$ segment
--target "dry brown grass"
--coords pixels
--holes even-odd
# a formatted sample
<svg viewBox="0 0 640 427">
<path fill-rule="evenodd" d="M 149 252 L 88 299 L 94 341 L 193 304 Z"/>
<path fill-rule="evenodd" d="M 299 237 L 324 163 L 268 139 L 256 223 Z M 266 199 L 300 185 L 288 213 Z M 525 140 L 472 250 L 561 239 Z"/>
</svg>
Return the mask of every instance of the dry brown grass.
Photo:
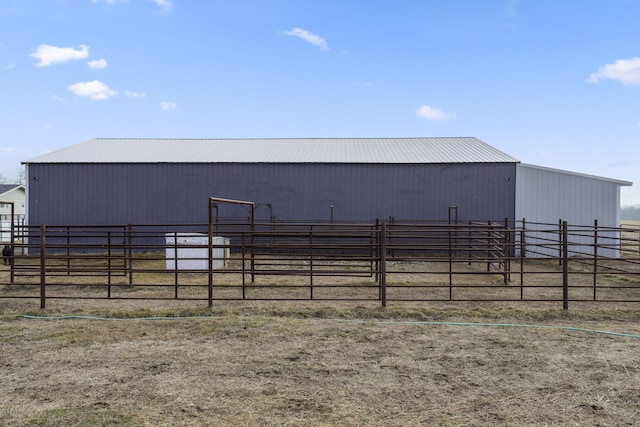
<svg viewBox="0 0 640 427">
<path fill-rule="evenodd" d="M 39 310 L 37 300 L 0 298 L 0 426 L 142 426 L 171 425 L 216 426 L 453 425 L 474 426 L 517 425 L 640 425 L 640 310 L 636 304 L 579 304 L 567 312 L 558 303 L 395 303 L 383 310 L 378 302 L 261 302 L 217 301 L 210 310 L 203 301 L 145 300 L 51 300 L 46 310 Z M 251 292 L 300 292 L 286 287 L 301 278 L 259 277 Z M 173 288 L 137 287 L 114 290 L 132 296 L 172 295 Z M 76 288 L 50 289 L 53 293 L 104 295 L 105 286 L 88 286 L 93 279 Z M 501 275 L 484 275 L 467 278 L 471 283 L 500 286 Z M 170 281 L 171 276 L 162 275 L 156 278 L 137 276 L 139 283 Z M 183 293 L 206 296 L 206 287 L 180 289 Z M 0 292 L 29 293 L 30 287 L 3 287 Z M 184 275 L 185 282 L 202 283 L 202 274 Z M 348 279 L 324 278 L 315 283 L 348 283 Z M 346 287 L 342 292 L 352 295 L 371 290 Z M 405 283 L 421 280 L 419 275 L 402 275 Z M 283 285 L 276 288 L 259 288 L 267 284 Z M 546 276 L 541 281 L 556 280 L 556 276 Z"/>
<path fill-rule="evenodd" d="M 218 270 L 213 278 L 214 283 L 213 298 L 221 300 L 236 299 L 270 299 L 290 300 L 313 299 L 349 300 L 355 303 L 378 300 L 380 291 L 373 275 L 367 276 L 368 270 L 360 265 L 352 266 L 345 262 L 335 261 L 326 267 L 339 270 L 352 276 L 323 275 L 316 268 L 312 279 L 308 276 L 309 262 L 304 258 L 289 258 L 285 269 L 301 273 L 298 275 L 271 275 L 268 269 L 261 270 L 252 283 L 250 275 Z M 133 288 L 129 286 L 129 278 L 122 274 L 112 277 L 110 290 L 104 269 L 85 276 L 80 270 L 69 275 L 54 272 L 47 276 L 47 306 L 58 306 L 61 300 L 55 298 L 106 298 L 109 291 L 112 298 L 158 298 L 171 299 L 177 297 L 197 300 L 191 304 L 201 305 L 208 297 L 208 275 L 204 273 L 177 273 L 165 270 L 164 258 L 139 256 L 134 262 Z M 497 300 L 552 300 L 557 308 L 562 304 L 562 268 L 557 261 L 528 259 L 522 266 L 525 273 L 520 276 L 520 262 L 511 262 L 511 281 L 504 283 L 504 276 L 493 268 L 489 272 L 485 263 L 468 264 L 465 260 L 458 260 L 453 266 L 451 299 L 488 301 Z M 387 267 L 387 297 L 390 301 L 435 300 L 445 303 L 450 298 L 448 261 L 412 262 L 389 261 Z M 623 261 L 599 261 L 597 300 L 640 301 L 640 264 L 619 264 Z M 593 300 L 593 267 L 590 261 L 571 260 L 570 265 L 570 299 L 585 301 Z M 7 267 L 0 269 L 0 289 L 4 296 L 31 297 L 37 308 L 40 294 L 39 276 L 17 276 L 16 285 L 2 286 L 10 281 Z M 97 261 L 74 260 L 74 268 L 92 270 Z M 48 268 L 61 268 L 64 261 L 56 260 Z M 241 261 L 233 259 L 230 266 L 238 271 Z M 609 270 L 602 269 L 606 262 L 614 269 Z M 39 260 L 28 260 L 35 266 Z M 621 269 L 632 274 L 620 274 Z"/>
<path fill-rule="evenodd" d="M 83 311 L 62 306 L 37 313 L 44 316 L 85 314 L 112 317 L 193 316 L 189 318 L 106 320 L 71 318 L 55 320 L 30 319 L 19 314 L 23 303 L 0 301 L 3 313 L 0 324 L 0 351 L 2 363 L 0 378 L 0 424 L 10 426 L 56 426 L 65 425 L 110 426 L 200 425 L 204 426 L 347 425 L 637 425 L 640 421 L 640 310 L 588 309 L 568 313 L 553 309 L 523 309 L 495 306 L 486 308 L 415 306 L 382 308 L 335 304 L 251 303 L 219 303 L 212 309 L 190 309 L 181 302 L 145 305 L 134 302 L 90 301 Z M 625 335 L 598 333 L 593 330 L 608 331 Z"/>
</svg>

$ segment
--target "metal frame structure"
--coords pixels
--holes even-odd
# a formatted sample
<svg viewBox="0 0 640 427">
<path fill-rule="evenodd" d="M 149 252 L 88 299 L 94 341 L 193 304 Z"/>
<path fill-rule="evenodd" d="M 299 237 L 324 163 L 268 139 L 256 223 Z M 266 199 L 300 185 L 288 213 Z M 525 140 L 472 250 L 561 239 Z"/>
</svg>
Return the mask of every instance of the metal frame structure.
<svg viewBox="0 0 640 427">
<path fill-rule="evenodd" d="M 17 226 L 11 235 L 16 251 L 6 282 L 0 284 L 14 286 L 0 288 L 0 298 L 38 298 L 43 309 L 48 300 L 62 298 L 205 300 L 210 308 L 216 302 L 231 300 L 374 301 L 386 307 L 389 302 L 455 302 L 520 301 L 561 302 L 566 310 L 571 302 L 640 303 L 640 228 L 627 227 L 614 229 L 598 226 L 575 226 L 563 221 L 559 224 L 518 223 L 474 221 L 438 222 L 406 222 L 395 220 L 353 223 L 260 222 L 246 221 L 219 223 L 215 231 L 225 237 L 224 243 L 214 243 L 214 223 L 185 225 L 57 226 L 53 225 Z M 185 246 L 199 253 L 185 256 L 164 238 L 170 228 L 201 233 L 208 229 L 205 242 Z M 178 259 L 207 260 L 207 268 L 180 269 Z M 251 202 L 211 198 L 210 214 L 217 203 L 237 203 L 255 209 Z M 223 257 L 228 266 L 214 270 L 212 260 Z M 167 249 L 172 249 L 173 270 L 166 267 Z M 535 277 L 549 277 L 543 284 L 529 280 Z M 614 257 L 600 255 L 603 251 L 619 254 Z M 163 289 L 172 289 L 171 294 L 165 294 Z"/>
</svg>

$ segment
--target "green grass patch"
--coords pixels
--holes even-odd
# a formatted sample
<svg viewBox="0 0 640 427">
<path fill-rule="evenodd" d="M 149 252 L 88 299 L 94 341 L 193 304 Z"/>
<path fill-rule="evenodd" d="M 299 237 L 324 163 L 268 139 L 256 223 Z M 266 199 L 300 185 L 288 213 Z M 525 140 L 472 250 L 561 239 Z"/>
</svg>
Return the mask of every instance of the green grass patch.
<svg viewBox="0 0 640 427">
<path fill-rule="evenodd" d="M 47 427 L 70 426 L 78 426 L 105 427 L 116 426 L 123 427 L 136 425 L 134 416 L 128 412 L 106 409 L 107 404 L 103 403 L 98 403 L 88 406 L 65 406 L 45 411 L 28 419 L 27 426 Z"/>
</svg>

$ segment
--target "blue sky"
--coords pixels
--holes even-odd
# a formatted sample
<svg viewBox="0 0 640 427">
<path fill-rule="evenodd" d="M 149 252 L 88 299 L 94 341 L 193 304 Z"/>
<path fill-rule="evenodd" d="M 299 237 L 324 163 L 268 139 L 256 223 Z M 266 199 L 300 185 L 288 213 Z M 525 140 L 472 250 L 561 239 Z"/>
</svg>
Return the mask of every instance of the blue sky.
<svg viewBox="0 0 640 427">
<path fill-rule="evenodd" d="M 368 137 L 475 136 L 526 163 L 635 182 L 635 186 L 622 188 L 622 205 L 640 204 L 640 0 L 98 0 L 0 0 L 0 174 L 9 179 L 17 177 L 22 160 L 97 137 L 180 137 L 191 138 L 276 137 Z"/>
</svg>

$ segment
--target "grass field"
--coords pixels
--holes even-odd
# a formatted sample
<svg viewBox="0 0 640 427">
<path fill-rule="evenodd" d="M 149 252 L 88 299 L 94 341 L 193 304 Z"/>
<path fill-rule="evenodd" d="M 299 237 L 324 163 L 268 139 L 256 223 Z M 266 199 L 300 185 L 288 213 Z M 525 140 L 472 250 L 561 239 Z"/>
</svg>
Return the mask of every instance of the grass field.
<svg viewBox="0 0 640 427">
<path fill-rule="evenodd" d="M 384 309 L 379 302 L 216 301 L 210 310 L 205 301 L 145 300 L 55 299 L 40 311 L 37 299 L 0 299 L 0 426 L 491 426 L 570 425 L 625 426 L 640 425 L 640 309 L 637 303 L 578 303 L 567 312 L 556 302 L 397 302 Z M 104 296 L 105 287 L 91 285 L 97 278 L 64 276 L 59 281 L 78 281 L 71 287 L 50 288 L 61 295 Z M 472 281 L 483 295 L 518 290 L 517 285 L 502 286 L 502 275 L 463 276 L 463 280 Z M 292 277 L 260 277 L 251 292 L 291 293 Z M 138 285 L 114 290 L 134 297 L 172 295 L 173 288 L 145 287 Z M 621 283 L 637 298 L 636 279 L 612 275 L 602 280 L 612 286 Z M 22 295 L 33 292 L 34 286 L 0 286 L 0 293 Z M 156 277 L 135 275 L 140 283 L 170 283 L 171 274 Z M 353 278 L 321 277 L 316 284 L 349 284 Z M 404 274 L 403 281 L 426 284 L 424 275 Z M 378 290 L 346 286 L 345 296 Z M 194 295 L 206 295 L 206 286 L 180 289 Z M 535 278 L 543 283 L 560 278 L 556 273 Z M 204 283 L 200 273 L 184 277 L 196 283 Z M 7 283 L 8 271 L 2 268 L 0 283 Z M 405 264 L 392 266 L 396 269 L 425 267 Z M 425 292 L 421 288 L 409 287 L 407 292 Z M 281 286 L 259 289 L 267 283 Z M 433 274 L 434 281 L 446 280 Z"/>
<path fill-rule="evenodd" d="M 66 301 L 55 309 L 35 311 L 22 302 L 0 300 L 0 424 L 8 426 L 149 426 L 166 425 L 217 426 L 315 426 L 522 425 L 640 425 L 640 309 L 586 308 L 569 312 L 553 309 L 498 306 L 405 306 L 386 309 L 335 303 L 330 305 L 282 303 L 228 303 L 209 309 L 194 309 L 180 302 L 143 304 L 133 301 L 88 301 L 82 310 Z"/>
</svg>

